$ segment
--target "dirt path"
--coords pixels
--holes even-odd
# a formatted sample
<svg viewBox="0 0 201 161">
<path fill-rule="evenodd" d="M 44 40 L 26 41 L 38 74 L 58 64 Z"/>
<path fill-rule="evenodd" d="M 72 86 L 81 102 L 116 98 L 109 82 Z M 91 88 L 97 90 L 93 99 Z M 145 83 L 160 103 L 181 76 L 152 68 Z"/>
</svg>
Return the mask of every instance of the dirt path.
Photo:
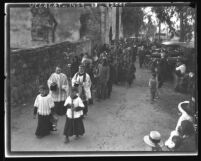
<svg viewBox="0 0 201 161">
<path fill-rule="evenodd" d="M 171 84 L 166 83 L 160 92 L 161 96 L 159 100 L 154 104 L 150 104 L 149 97 L 148 80 L 151 74 L 146 69 L 139 69 L 137 64 L 137 68 L 136 79 L 131 89 L 124 86 L 114 86 L 113 89 L 111 98 L 104 101 L 94 103 L 94 105 L 89 107 L 88 118 L 84 120 L 86 134 L 78 140 L 74 140 L 74 137 L 70 138 L 70 143 L 66 145 L 64 142 L 63 129 L 65 121 L 65 116 L 59 118 L 58 127 L 58 131 L 55 133 L 41 139 L 37 139 L 34 134 L 37 123 L 37 121 L 32 118 L 33 110 L 33 102 L 23 107 L 12 110 L 11 123 L 11 150 L 14 151 L 89 151 L 145 151 L 145 146 L 143 140 L 143 136 L 149 133 L 150 130 L 158 130 L 161 134 L 164 141 L 169 137 L 170 131 L 175 128 L 178 117 L 177 112 L 177 104 L 181 101 L 185 100 L 187 96 L 175 93 Z"/>
</svg>

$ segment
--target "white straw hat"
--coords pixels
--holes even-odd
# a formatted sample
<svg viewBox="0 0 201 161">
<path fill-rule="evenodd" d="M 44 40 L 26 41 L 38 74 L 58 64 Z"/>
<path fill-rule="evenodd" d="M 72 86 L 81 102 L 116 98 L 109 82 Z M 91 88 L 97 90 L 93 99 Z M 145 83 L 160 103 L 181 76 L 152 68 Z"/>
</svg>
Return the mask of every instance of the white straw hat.
<svg viewBox="0 0 201 161">
<path fill-rule="evenodd" d="M 144 136 L 144 142 L 148 145 L 152 147 L 156 147 L 156 145 L 159 145 L 161 148 L 163 146 L 163 142 L 162 142 L 160 133 L 157 131 L 151 131 L 149 135 Z"/>
</svg>

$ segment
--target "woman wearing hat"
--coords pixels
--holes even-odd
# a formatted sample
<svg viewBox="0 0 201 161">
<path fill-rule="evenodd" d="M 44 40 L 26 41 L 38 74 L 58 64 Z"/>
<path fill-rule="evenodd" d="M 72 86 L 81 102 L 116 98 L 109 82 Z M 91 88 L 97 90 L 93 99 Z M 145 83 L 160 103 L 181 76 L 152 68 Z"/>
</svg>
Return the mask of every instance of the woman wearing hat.
<svg viewBox="0 0 201 161">
<path fill-rule="evenodd" d="M 149 135 L 144 136 L 144 139 L 143 139 L 146 144 L 147 144 L 149 149 L 146 150 L 155 151 L 162 151 L 163 142 L 162 142 L 161 138 L 161 134 L 157 131 L 151 131 Z"/>
<path fill-rule="evenodd" d="M 191 151 L 192 147 L 193 148 L 191 144 L 190 146 L 188 145 L 187 147 L 186 143 L 189 144 L 189 142 L 187 141 L 191 140 L 192 142 L 192 137 L 194 133 L 194 127 L 192 122 L 188 120 L 184 120 L 183 122 L 182 120 L 180 127 L 179 125 L 178 130 L 175 130 L 171 132 L 170 136 L 166 142 L 165 141 L 165 145 L 170 151 Z M 195 142 L 195 139 L 194 140 Z M 183 147 L 183 150 L 182 149 Z"/>
<path fill-rule="evenodd" d="M 108 72 L 110 72 L 109 67 L 107 60 L 107 59 L 108 58 L 104 57 L 101 64 L 99 64 L 98 69 L 98 75 L 97 73 L 98 77 L 97 75 L 98 81 L 98 87 L 97 89 L 98 99 L 106 99 L 107 97 L 107 84 L 109 80 L 110 73 Z"/>
<path fill-rule="evenodd" d="M 191 125 L 193 125 L 193 109 L 191 109 L 190 102 L 188 101 L 182 101 L 184 102 L 180 102 L 178 106 L 178 110 L 180 111 L 181 115 L 179 119 L 178 120 L 175 130 L 171 132 L 169 139 L 165 142 L 165 144 L 170 150 L 174 150 L 177 149 L 178 145 L 177 145 L 178 143 L 176 142 L 180 142 L 178 137 L 175 137 L 177 138 L 173 139 L 174 136 L 179 136 L 181 141 L 182 138 L 186 136 L 185 135 L 190 133 L 195 130 L 192 127 L 191 129 Z M 189 129 L 191 130 L 186 130 Z"/>
</svg>

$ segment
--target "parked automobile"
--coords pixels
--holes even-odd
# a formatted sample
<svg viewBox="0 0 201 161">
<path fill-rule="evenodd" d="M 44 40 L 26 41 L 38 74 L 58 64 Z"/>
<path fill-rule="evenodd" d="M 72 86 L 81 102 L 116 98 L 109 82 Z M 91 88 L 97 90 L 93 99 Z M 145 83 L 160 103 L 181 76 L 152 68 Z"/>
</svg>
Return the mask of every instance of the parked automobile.
<svg viewBox="0 0 201 161">
<path fill-rule="evenodd" d="M 167 59 L 169 63 L 172 67 L 173 68 L 178 60 L 182 60 L 187 66 L 188 67 L 192 66 L 193 60 L 195 55 L 194 44 L 190 42 L 191 43 L 183 42 L 177 42 L 171 41 L 167 41 L 162 43 L 162 47 L 164 47 L 166 51 L 167 57 Z"/>
</svg>

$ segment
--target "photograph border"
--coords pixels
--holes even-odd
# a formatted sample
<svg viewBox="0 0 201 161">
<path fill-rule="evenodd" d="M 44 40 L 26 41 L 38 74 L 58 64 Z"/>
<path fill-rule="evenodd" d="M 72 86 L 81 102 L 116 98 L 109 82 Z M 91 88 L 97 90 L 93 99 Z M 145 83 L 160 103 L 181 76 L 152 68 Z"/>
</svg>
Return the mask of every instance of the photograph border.
<svg viewBox="0 0 201 161">
<path fill-rule="evenodd" d="M 5 126 L 4 133 L 5 137 L 4 141 L 5 147 L 5 157 L 45 157 L 70 157 L 74 156 L 79 157 L 83 157 L 88 156 L 86 157 L 103 156 L 195 156 L 199 153 L 197 152 L 193 153 L 189 152 L 188 153 L 166 152 L 162 152 L 130 151 L 79 151 L 81 152 L 75 151 L 44 151 L 40 152 L 22 151 L 24 152 L 19 151 L 11 152 L 11 117 L 10 119 L 11 114 L 10 93 L 11 88 L 10 85 L 10 31 L 10 8 L 15 7 L 25 7 L 34 2 L 31 2 L 27 3 L 5 3 L 4 6 L 4 11 L 6 15 L 4 17 L 4 40 L 5 44 L 4 48 L 5 54 L 4 52 L 5 60 L 5 76 L 6 78 L 4 82 L 5 95 L 4 104 L 4 109 L 5 113 L 4 120 L 5 121 L 4 126 Z M 177 5 L 188 6 L 192 4 L 192 2 L 125 2 L 127 7 L 127 5 L 131 7 L 135 6 L 139 7 L 140 6 L 148 6 L 173 5 Z M 195 41 L 196 57 L 196 61 L 197 59 L 197 3 L 193 2 L 193 5 L 195 5 L 196 20 L 195 21 Z M 105 2 L 94 2 L 97 3 L 107 3 Z M 196 64 L 196 74 L 197 72 L 197 62 Z M 196 88 L 197 86 L 197 77 L 196 79 Z M 196 92 L 196 96 L 198 99 L 197 94 L 198 92 Z M 90 5 L 93 2 L 89 2 Z M 114 3 L 116 2 L 112 2 L 110 3 Z M 198 150 L 198 145 L 197 148 Z"/>
</svg>

